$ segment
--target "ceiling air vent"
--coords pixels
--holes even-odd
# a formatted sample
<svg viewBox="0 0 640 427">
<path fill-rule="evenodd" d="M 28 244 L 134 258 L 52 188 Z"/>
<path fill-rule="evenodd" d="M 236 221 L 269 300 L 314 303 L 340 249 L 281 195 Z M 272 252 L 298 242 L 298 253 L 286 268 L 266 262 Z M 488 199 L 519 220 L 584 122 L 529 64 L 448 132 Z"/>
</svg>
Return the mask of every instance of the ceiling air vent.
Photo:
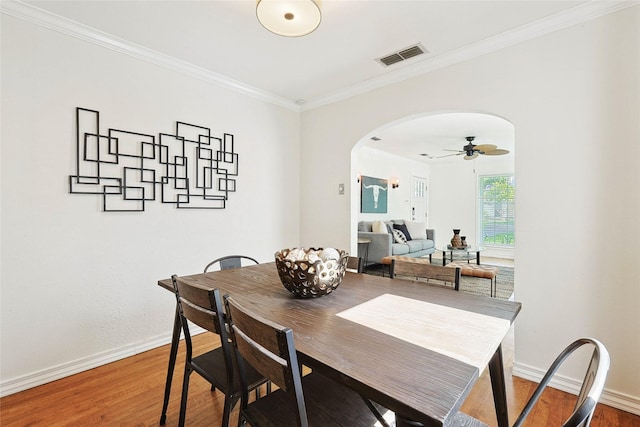
<svg viewBox="0 0 640 427">
<path fill-rule="evenodd" d="M 388 66 L 408 59 L 417 56 L 424 54 L 428 52 L 421 43 L 417 44 L 393 53 L 377 59 L 375 60 L 386 66 Z"/>
</svg>

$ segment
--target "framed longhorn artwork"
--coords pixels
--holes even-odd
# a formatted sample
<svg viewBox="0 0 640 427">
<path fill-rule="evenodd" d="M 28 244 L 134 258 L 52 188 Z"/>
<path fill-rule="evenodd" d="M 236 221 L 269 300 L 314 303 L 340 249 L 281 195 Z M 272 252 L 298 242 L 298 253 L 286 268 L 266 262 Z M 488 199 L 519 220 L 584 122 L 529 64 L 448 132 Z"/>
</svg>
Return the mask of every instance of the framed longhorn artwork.
<svg viewBox="0 0 640 427">
<path fill-rule="evenodd" d="M 361 176 L 361 213 L 387 213 L 388 196 L 389 186 L 388 180 L 373 177 Z"/>
</svg>

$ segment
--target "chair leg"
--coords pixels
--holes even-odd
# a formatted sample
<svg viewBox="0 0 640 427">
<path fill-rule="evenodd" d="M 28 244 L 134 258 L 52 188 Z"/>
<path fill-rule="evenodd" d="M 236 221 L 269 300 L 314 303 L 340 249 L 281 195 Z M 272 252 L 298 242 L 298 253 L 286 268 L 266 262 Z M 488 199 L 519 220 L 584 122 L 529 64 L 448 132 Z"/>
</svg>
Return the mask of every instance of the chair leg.
<svg viewBox="0 0 640 427">
<path fill-rule="evenodd" d="M 380 424 L 384 427 L 390 427 L 388 423 L 377 409 L 369 399 L 364 397 L 365 396 L 360 395 L 360 396 L 370 410 L 374 415 Z"/>
<path fill-rule="evenodd" d="M 223 414 L 221 427 L 228 427 L 229 425 L 229 421 L 231 410 L 235 402 L 235 400 L 229 396 L 225 396 Z"/>
<path fill-rule="evenodd" d="M 189 382 L 189 378 L 191 373 L 191 369 L 186 365 L 184 375 L 182 391 L 180 410 L 179 421 L 179 427 L 184 427 L 185 421 L 186 411 L 188 392 Z"/>
<path fill-rule="evenodd" d="M 270 394 L 272 390 L 271 387 L 271 381 L 267 381 L 265 384 L 266 394 Z M 255 399 L 258 400 L 261 396 L 261 386 L 255 388 Z"/>
<path fill-rule="evenodd" d="M 423 427 L 425 426 L 421 423 L 417 421 L 407 418 L 404 417 L 400 415 L 396 414 L 395 417 L 395 426 L 398 427 Z"/>
<path fill-rule="evenodd" d="M 160 425 L 165 425 L 166 421 L 166 415 L 169 401 L 172 379 L 177 355 L 181 331 L 182 327 L 178 308 L 176 305 L 176 308 L 171 345 L 169 361 L 167 374 L 162 412 L 160 421 Z"/>
</svg>

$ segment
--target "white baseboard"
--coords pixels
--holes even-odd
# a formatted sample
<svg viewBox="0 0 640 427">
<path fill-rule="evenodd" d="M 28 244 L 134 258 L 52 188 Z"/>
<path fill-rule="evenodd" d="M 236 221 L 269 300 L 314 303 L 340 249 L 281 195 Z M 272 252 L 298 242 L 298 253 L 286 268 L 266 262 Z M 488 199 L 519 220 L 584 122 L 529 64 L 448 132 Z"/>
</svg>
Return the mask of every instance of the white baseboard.
<svg viewBox="0 0 640 427">
<path fill-rule="evenodd" d="M 16 378 L 0 382 L 0 397 L 6 396 L 54 381 L 138 354 L 170 343 L 172 335 L 160 335 L 144 341 L 69 362 L 39 371 Z M 192 336 L 206 331 L 198 326 L 192 325 L 190 329 Z"/>
<path fill-rule="evenodd" d="M 640 398 L 611 390 L 605 388 L 598 402 L 636 415 L 640 415 Z M 581 381 L 556 374 L 549 384 L 552 387 L 572 394 L 577 395 L 581 386 Z M 538 383 L 542 379 L 546 372 L 537 368 L 518 363 L 514 363 L 513 370 L 513 375 Z"/>
</svg>

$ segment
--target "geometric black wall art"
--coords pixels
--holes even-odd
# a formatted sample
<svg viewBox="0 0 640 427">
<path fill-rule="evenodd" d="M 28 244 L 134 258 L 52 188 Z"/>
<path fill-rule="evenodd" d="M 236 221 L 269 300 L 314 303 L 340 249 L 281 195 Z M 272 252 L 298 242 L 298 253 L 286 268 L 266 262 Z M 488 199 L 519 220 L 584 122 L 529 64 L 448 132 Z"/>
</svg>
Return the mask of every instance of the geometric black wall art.
<svg viewBox="0 0 640 427">
<path fill-rule="evenodd" d="M 76 107 L 76 173 L 69 176 L 69 193 L 102 195 L 103 212 L 145 211 L 145 203 L 159 199 L 162 203 L 172 204 L 181 209 L 224 209 L 230 192 L 236 192 L 236 178 L 238 174 L 238 155 L 234 150 L 234 136 L 225 132 L 222 137 L 213 137 L 209 128 L 177 121 L 174 133 L 159 133 L 158 136 L 125 130 L 109 128 L 105 134 L 100 131 L 100 113 L 94 110 Z"/>
</svg>

